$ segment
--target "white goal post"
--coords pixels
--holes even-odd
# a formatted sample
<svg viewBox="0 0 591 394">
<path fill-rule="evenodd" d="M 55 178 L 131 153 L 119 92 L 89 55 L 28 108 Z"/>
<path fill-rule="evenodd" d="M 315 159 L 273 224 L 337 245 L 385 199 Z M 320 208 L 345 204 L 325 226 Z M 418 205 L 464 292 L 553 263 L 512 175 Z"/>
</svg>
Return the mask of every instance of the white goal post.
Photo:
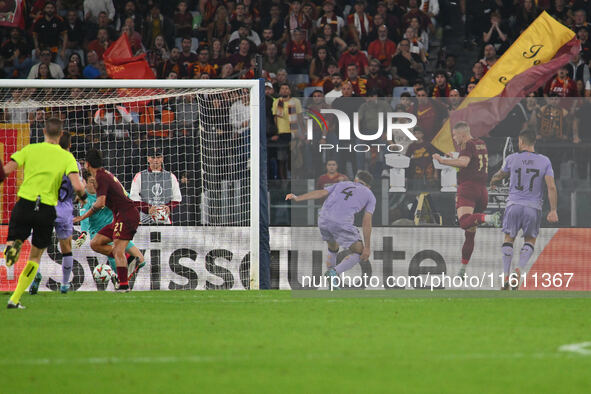
<svg viewBox="0 0 591 394">
<path fill-rule="evenodd" d="M 228 113 L 232 110 L 229 106 L 247 95 L 248 101 L 244 98 L 245 105 L 248 109 L 248 120 L 242 122 L 250 137 L 237 136 L 235 140 L 237 155 L 244 159 L 246 170 L 240 169 L 240 174 L 234 174 L 234 180 L 248 172 L 248 179 L 241 183 L 240 192 L 228 190 L 241 182 L 222 180 L 224 191 L 231 195 L 232 201 L 221 208 L 217 206 L 207 207 L 208 202 L 216 197 L 207 196 L 206 183 L 217 185 L 217 180 L 211 182 L 205 179 L 201 179 L 203 194 L 200 198 L 200 211 L 195 214 L 200 217 L 200 225 L 215 226 L 219 222 L 222 226 L 235 227 L 248 227 L 249 238 L 248 242 L 249 262 L 249 287 L 242 281 L 244 288 L 259 289 L 259 264 L 261 260 L 260 231 L 260 193 L 261 181 L 260 138 L 266 134 L 260 130 L 265 127 L 264 108 L 264 82 L 258 79 L 246 80 L 210 80 L 206 79 L 172 80 L 45 80 L 21 79 L 19 80 L 4 80 L 0 89 L 0 109 L 4 114 L 12 111 L 18 115 L 18 111 L 27 113 L 27 104 L 31 108 L 44 106 L 53 108 L 84 105 L 93 108 L 93 116 L 89 122 L 114 122 L 115 117 L 123 118 L 122 122 L 133 116 L 124 112 L 110 114 L 111 118 L 103 120 L 102 115 L 96 108 L 102 103 L 114 109 L 120 103 L 133 103 L 144 100 L 177 98 L 184 102 L 184 96 L 221 94 L 226 91 L 233 101 L 227 100 L 224 117 L 214 114 L 208 119 L 226 123 L 223 127 L 236 130 L 239 126 L 228 124 Z M 11 95 L 16 91 L 31 91 L 66 92 L 74 88 L 86 92 L 110 91 L 103 98 L 89 93 L 73 101 L 65 92 L 63 98 L 50 98 L 45 103 L 41 94 L 29 94 L 25 103 L 19 103 L 19 99 L 11 100 Z M 231 163 L 227 159 L 216 167 L 216 171 L 234 171 Z M 212 160 L 218 160 L 214 155 L 224 155 L 224 151 L 215 146 L 207 153 Z M 205 116 L 203 110 L 197 105 L 191 114 L 185 112 L 184 116 Z M 201 158 L 199 174 L 204 178 L 207 172 L 206 165 Z M 127 90 L 135 93 L 128 96 L 118 96 L 116 91 Z M 206 142 L 200 141 L 198 149 L 203 151 L 209 149 Z M 164 117 L 152 119 L 156 127 L 165 121 Z M 203 126 L 200 122 L 196 132 L 201 137 L 204 132 Z M 20 118 L 22 124 L 28 115 L 30 121 L 34 115 L 29 113 Z M 7 116 L 4 122 L 11 123 L 15 121 Z M 219 233 L 216 229 L 211 229 L 210 234 Z M 0 216 L 2 222 L 7 223 L 7 219 Z M 217 191 L 213 191 L 211 195 L 217 195 Z"/>
</svg>

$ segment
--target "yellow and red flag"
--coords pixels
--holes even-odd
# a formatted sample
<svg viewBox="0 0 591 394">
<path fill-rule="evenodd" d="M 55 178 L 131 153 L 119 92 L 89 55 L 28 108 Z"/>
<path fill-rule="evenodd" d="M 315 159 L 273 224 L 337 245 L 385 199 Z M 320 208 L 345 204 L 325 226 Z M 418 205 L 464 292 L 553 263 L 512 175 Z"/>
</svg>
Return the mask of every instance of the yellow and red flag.
<svg viewBox="0 0 591 394">
<path fill-rule="evenodd" d="M 432 145 L 446 154 L 455 150 L 451 134 L 450 122 L 454 124 L 460 121 L 465 121 L 470 125 L 472 136 L 479 137 L 487 135 L 494 126 L 504 119 L 520 98 L 542 86 L 562 65 L 567 64 L 580 46 L 574 32 L 557 21 L 544 11 L 517 39 L 485 75 L 456 110 L 450 116 L 433 140 Z M 479 100 L 488 97 L 488 101 Z"/>
</svg>

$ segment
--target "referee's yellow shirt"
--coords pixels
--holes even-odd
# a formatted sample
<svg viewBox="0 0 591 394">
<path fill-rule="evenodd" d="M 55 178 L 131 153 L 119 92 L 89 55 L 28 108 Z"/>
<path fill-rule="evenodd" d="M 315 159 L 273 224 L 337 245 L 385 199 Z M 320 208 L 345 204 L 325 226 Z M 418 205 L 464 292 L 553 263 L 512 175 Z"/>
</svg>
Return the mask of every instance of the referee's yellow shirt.
<svg viewBox="0 0 591 394">
<path fill-rule="evenodd" d="M 63 176 L 78 172 L 78 166 L 76 160 L 70 152 L 63 149 L 57 144 L 53 144 L 44 142 L 28 145 L 11 155 L 11 159 L 24 168 L 24 180 L 19 189 L 18 194 L 19 197 L 30 201 L 35 201 L 39 195 L 42 203 L 48 205 L 56 206 L 58 201 L 58 193 L 62 182 Z"/>
</svg>

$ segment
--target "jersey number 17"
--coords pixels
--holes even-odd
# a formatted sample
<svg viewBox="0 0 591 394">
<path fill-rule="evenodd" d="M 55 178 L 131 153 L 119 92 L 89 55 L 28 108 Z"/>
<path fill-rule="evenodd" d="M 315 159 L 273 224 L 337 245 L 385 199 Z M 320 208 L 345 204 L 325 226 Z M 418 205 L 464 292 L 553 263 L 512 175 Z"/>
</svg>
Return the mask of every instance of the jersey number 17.
<svg viewBox="0 0 591 394">
<path fill-rule="evenodd" d="M 533 189 L 534 182 L 536 177 L 540 176 L 540 170 L 538 169 L 530 168 L 526 168 L 525 173 L 527 174 L 533 174 L 530 179 L 529 186 L 530 193 Z M 517 175 L 517 182 L 516 189 L 520 191 L 524 191 L 524 187 L 522 184 L 522 168 L 517 168 L 515 171 Z"/>
</svg>

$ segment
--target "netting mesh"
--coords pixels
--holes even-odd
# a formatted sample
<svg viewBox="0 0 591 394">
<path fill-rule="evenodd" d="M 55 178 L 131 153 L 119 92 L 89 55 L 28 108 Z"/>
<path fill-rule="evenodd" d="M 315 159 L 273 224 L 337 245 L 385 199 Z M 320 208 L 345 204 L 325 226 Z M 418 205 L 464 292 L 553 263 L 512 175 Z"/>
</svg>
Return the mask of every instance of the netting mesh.
<svg viewBox="0 0 591 394">
<path fill-rule="evenodd" d="M 117 177 L 141 210 L 141 225 L 135 239 L 139 248 L 144 251 L 148 264 L 152 253 L 154 261 L 138 276 L 136 288 L 235 288 L 248 287 L 249 279 L 250 173 L 250 90 L 239 88 L 176 88 L 172 89 L 146 88 L 123 89 L 119 88 L 6 88 L 0 90 L 0 125 L 2 140 L 0 155 L 5 163 L 10 155 L 29 143 L 42 142 L 45 120 L 54 117 L 62 120 L 64 129 L 72 135 L 72 153 L 81 163 L 89 147 L 100 149 L 104 157 L 104 167 Z M 2 224 L 7 225 L 21 177 L 17 176 L 5 181 L 1 203 Z M 81 273 L 86 279 L 74 276 L 81 286 L 88 282 L 92 268 L 87 257 L 95 254 L 84 246 L 75 257 L 82 266 Z M 59 264 L 62 257 L 55 247 L 51 258 Z"/>
</svg>

